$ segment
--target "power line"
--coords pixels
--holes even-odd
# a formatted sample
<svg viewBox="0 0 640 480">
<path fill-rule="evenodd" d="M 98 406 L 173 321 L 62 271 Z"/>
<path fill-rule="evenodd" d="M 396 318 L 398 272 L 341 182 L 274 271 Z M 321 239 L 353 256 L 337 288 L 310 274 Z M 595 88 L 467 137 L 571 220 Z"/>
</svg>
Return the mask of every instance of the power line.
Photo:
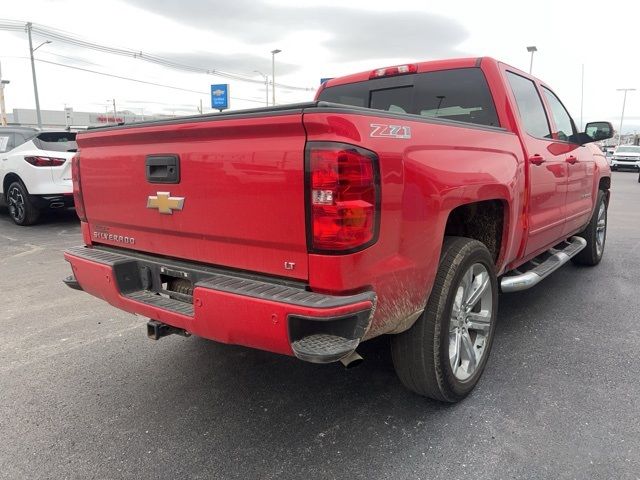
<svg viewBox="0 0 640 480">
<path fill-rule="evenodd" d="M 165 88 L 192 93 L 208 96 L 211 92 L 205 92 L 164 84 L 138 79 L 130 77 L 113 74 L 76 66 L 40 59 L 34 59 L 38 62 L 76 70 L 108 77 L 144 84 Z M 231 99 L 263 104 L 262 100 L 251 99 L 239 97 L 230 97 Z M 27 59 L 27 57 L 10 57 L 12 58 Z"/>
<path fill-rule="evenodd" d="M 218 76 L 235 80 L 262 85 L 263 81 L 241 74 L 228 72 L 220 70 L 203 68 L 178 62 L 158 56 L 135 50 L 108 46 L 84 40 L 68 32 L 36 24 L 32 24 L 32 32 L 42 37 L 64 43 L 109 54 L 129 57 L 173 69 Z M 26 24 L 11 20 L 0 20 L 0 30 L 19 31 L 24 29 Z M 302 87 L 276 83 L 278 87 L 301 91 L 315 91 L 315 88 Z"/>
</svg>

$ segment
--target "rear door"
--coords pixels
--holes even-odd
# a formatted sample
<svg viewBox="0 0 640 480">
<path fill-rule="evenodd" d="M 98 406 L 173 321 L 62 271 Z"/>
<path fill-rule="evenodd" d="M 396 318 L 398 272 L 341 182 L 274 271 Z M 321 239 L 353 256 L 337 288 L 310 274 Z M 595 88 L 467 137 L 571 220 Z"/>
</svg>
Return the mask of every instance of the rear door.
<svg viewBox="0 0 640 480">
<path fill-rule="evenodd" d="M 528 219 L 529 231 L 525 255 L 529 255 L 546 249 L 562 237 L 565 222 L 566 208 L 567 179 L 566 146 L 553 140 L 550 123 L 545 111 L 544 105 L 536 84 L 530 79 L 508 70 L 506 74 L 519 114 L 522 131 L 521 136 L 527 159 L 527 166 L 529 177 L 529 198 Z"/>
<path fill-rule="evenodd" d="M 577 143 L 578 138 L 575 124 L 565 107 L 556 95 L 544 85 L 541 89 L 548 106 L 548 110 L 553 121 L 554 127 L 552 135 L 559 149 L 563 149 L 568 172 L 566 207 L 566 220 L 563 231 L 563 236 L 568 236 L 585 226 L 588 222 L 595 202 L 592 197 L 595 163 L 593 156 L 588 148 Z"/>
<path fill-rule="evenodd" d="M 0 130 L 0 179 L 1 181 L 8 172 L 9 167 L 8 163 L 9 157 L 9 152 L 14 146 L 14 134 L 9 132 L 4 132 Z M 2 188 L 2 184 L 0 182 L 0 188 Z"/>
</svg>

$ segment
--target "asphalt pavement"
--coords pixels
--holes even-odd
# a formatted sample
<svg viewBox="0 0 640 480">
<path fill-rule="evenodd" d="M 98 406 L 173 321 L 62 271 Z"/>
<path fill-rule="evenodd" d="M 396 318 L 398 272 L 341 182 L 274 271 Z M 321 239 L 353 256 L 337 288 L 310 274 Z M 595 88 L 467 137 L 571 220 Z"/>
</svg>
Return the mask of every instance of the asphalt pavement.
<svg viewBox="0 0 640 480">
<path fill-rule="evenodd" d="M 366 362 L 347 371 L 338 364 L 320 366 L 277 355 L 175 335 L 154 343 L 145 337 L 145 319 L 121 312 L 96 298 L 67 288 L 60 280 L 71 272 L 61 250 L 82 243 L 74 212 L 48 216 L 42 224 L 27 228 L 16 227 L 2 208 L 0 214 L 0 478 L 101 478 L 386 479 L 526 478 L 549 479 L 639 479 L 640 473 L 640 187 L 636 173 L 614 172 L 605 257 L 597 268 L 581 268 L 568 264 L 532 290 L 501 296 L 497 334 L 488 366 L 475 392 L 458 405 L 443 405 L 415 395 L 404 389 L 394 374 L 386 337 L 363 344 L 360 350 Z"/>
</svg>

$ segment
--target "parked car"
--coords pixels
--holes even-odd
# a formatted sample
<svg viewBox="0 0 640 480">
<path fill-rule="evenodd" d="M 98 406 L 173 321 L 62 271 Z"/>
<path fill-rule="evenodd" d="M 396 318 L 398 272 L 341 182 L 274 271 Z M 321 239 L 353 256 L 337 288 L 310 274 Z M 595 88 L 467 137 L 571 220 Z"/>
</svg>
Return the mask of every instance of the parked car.
<svg viewBox="0 0 640 480">
<path fill-rule="evenodd" d="M 606 148 L 604 152 L 605 153 L 605 157 L 609 165 L 611 166 L 612 162 L 612 158 L 615 150 L 614 148 Z"/>
<path fill-rule="evenodd" d="M 75 133 L 66 131 L 42 131 L 32 128 L 6 127 L 0 129 L 0 195 L 8 207 L 9 213 L 14 222 L 19 225 L 31 225 L 37 222 L 41 212 L 45 210 L 73 207 L 73 199 L 71 173 L 71 159 L 77 149 Z"/>
<path fill-rule="evenodd" d="M 635 170 L 640 169 L 640 146 L 630 145 L 621 145 L 616 148 L 611 160 L 611 169 L 615 171 L 621 169 L 630 169 Z"/>
<path fill-rule="evenodd" d="M 64 252 L 73 272 L 65 281 L 124 310 L 149 317 L 148 336 L 156 340 L 173 332 L 266 350 L 317 363 L 357 361 L 359 342 L 390 333 L 394 366 L 402 383 L 414 392 L 442 401 L 457 402 L 472 390 L 484 370 L 494 338 L 499 291 L 514 292 L 532 287 L 568 261 L 591 266 L 600 263 L 605 247 L 611 174 L 603 153 L 592 143 L 612 137 L 613 128 L 609 122 L 590 122 L 581 133 L 552 88 L 528 74 L 488 57 L 419 63 L 378 69 L 326 81 L 313 102 L 96 129 L 78 134 L 79 154 L 73 158 L 74 193 L 85 245 Z"/>
</svg>

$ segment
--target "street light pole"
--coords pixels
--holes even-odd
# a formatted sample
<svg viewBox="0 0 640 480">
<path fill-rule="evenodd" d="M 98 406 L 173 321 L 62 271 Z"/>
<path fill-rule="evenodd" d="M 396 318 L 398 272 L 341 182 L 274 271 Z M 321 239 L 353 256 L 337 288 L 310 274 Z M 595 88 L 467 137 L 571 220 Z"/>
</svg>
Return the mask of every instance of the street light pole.
<svg viewBox="0 0 640 480">
<path fill-rule="evenodd" d="M 624 115 L 626 100 L 627 92 L 630 91 L 634 91 L 637 89 L 633 88 L 620 88 L 622 89 L 617 89 L 617 91 L 624 91 L 622 110 L 620 124 L 619 132 L 618 145 L 620 145 L 622 136 L 622 130 Z"/>
<path fill-rule="evenodd" d="M 272 57 L 272 105 L 274 106 L 276 105 L 275 94 L 275 55 L 280 52 L 283 51 L 279 49 L 275 49 L 271 51 Z"/>
<path fill-rule="evenodd" d="M 531 53 L 530 64 L 529 74 L 532 74 L 533 57 L 535 52 L 537 51 L 537 47 L 535 46 L 530 46 L 526 47 L 527 51 Z"/>
<path fill-rule="evenodd" d="M 265 82 L 265 96 L 266 94 L 265 101 L 265 105 L 269 107 L 268 95 L 269 97 L 268 75 L 265 74 L 260 71 L 256 70 L 254 70 L 254 72 L 259 74 L 264 78 Z"/>
</svg>

